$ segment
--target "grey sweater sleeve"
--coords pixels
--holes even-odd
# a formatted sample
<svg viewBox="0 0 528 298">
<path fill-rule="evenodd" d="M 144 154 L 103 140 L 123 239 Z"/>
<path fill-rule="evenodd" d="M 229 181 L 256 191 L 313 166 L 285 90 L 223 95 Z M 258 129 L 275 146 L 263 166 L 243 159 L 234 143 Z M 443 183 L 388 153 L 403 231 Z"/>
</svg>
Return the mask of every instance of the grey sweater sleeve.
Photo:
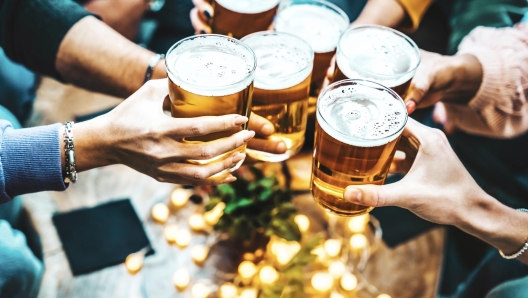
<svg viewBox="0 0 528 298">
<path fill-rule="evenodd" d="M 49 190 L 58 191 L 66 190 L 66 186 L 63 180 L 61 164 L 61 147 L 59 135 L 59 124 L 14 130 L 8 121 L 0 120 L 0 203 L 8 201 L 14 196 L 29 193 Z"/>
</svg>

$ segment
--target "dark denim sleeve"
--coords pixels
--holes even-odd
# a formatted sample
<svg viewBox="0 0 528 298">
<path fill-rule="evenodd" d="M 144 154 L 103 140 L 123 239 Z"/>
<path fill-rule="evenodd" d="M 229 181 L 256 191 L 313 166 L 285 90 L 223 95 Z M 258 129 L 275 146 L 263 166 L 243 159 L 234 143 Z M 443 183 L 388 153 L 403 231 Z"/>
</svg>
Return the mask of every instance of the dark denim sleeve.
<svg viewBox="0 0 528 298">
<path fill-rule="evenodd" d="M 70 0 L 0 0 L 0 47 L 4 48 L 7 56 L 16 62 L 20 63 L 32 70 L 59 79 L 61 75 L 56 71 L 55 63 L 58 50 L 63 38 L 73 25 L 86 16 L 91 15 L 81 5 Z"/>
<path fill-rule="evenodd" d="M 21 129 L 14 130 L 8 121 L 0 120 L 0 203 L 5 202 L 18 195 L 29 193 L 50 190 L 59 191 L 67 189 L 62 175 L 59 130 L 60 124 Z"/>
</svg>

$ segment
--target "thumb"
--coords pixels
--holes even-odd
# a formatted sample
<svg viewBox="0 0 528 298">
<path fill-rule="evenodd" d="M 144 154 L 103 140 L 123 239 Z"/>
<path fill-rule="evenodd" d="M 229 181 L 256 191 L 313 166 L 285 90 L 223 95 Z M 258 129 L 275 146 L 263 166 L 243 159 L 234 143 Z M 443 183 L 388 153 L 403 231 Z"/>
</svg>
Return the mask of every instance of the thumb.
<svg viewBox="0 0 528 298">
<path fill-rule="evenodd" d="M 356 185 L 347 187 L 344 192 L 344 200 L 348 202 L 371 207 L 396 206 L 400 206 L 402 201 L 404 198 L 404 188 L 401 181 L 386 185 Z"/>
<path fill-rule="evenodd" d="M 420 77 L 415 75 L 412 81 L 407 95 L 405 98 L 406 106 L 408 110 L 408 114 L 411 114 L 417 107 L 419 108 L 422 101 L 429 90 L 430 86 L 429 80 L 424 76 Z"/>
</svg>

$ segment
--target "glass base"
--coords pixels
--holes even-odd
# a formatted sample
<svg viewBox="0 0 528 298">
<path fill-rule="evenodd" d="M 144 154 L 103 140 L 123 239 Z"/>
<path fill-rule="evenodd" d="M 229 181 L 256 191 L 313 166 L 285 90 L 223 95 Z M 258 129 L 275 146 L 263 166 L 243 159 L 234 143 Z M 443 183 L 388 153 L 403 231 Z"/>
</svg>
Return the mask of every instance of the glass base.
<svg viewBox="0 0 528 298">
<path fill-rule="evenodd" d="M 353 217 L 363 215 L 368 213 L 374 209 L 374 207 L 368 207 L 364 209 L 358 210 L 344 210 L 336 208 L 327 204 L 323 201 L 318 199 L 315 197 L 313 197 L 315 202 L 328 213 L 331 214 L 343 217 Z"/>
<path fill-rule="evenodd" d="M 286 160 L 295 155 L 301 150 L 302 146 L 298 146 L 297 148 L 287 150 L 285 153 L 281 154 L 274 154 L 266 152 L 256 150 L 248 149 L 246 151 L 248 156 L 249 156 L 255 159 L 266 162 L 280 162 Z"/>
</svg>

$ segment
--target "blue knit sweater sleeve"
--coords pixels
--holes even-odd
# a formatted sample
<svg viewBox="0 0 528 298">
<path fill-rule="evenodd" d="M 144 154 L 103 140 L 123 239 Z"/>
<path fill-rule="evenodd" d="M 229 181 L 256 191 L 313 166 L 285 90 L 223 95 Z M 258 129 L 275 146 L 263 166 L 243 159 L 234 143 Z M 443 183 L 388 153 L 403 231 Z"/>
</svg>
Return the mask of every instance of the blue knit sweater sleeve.
<svg viewBox="0 0 528 298">
<path fill-rule="evenodd" d="M 50 190 L 58 191 L 65 190 L 66 186 L 63 180 L 61 165 L 61 159 L 59 131 L 60 124 L 21 129 L 13 129 L 10 123 L 0 119 L 0 203 L 8 201 L 15 196 L 28 193 Z"/>
</svg>

